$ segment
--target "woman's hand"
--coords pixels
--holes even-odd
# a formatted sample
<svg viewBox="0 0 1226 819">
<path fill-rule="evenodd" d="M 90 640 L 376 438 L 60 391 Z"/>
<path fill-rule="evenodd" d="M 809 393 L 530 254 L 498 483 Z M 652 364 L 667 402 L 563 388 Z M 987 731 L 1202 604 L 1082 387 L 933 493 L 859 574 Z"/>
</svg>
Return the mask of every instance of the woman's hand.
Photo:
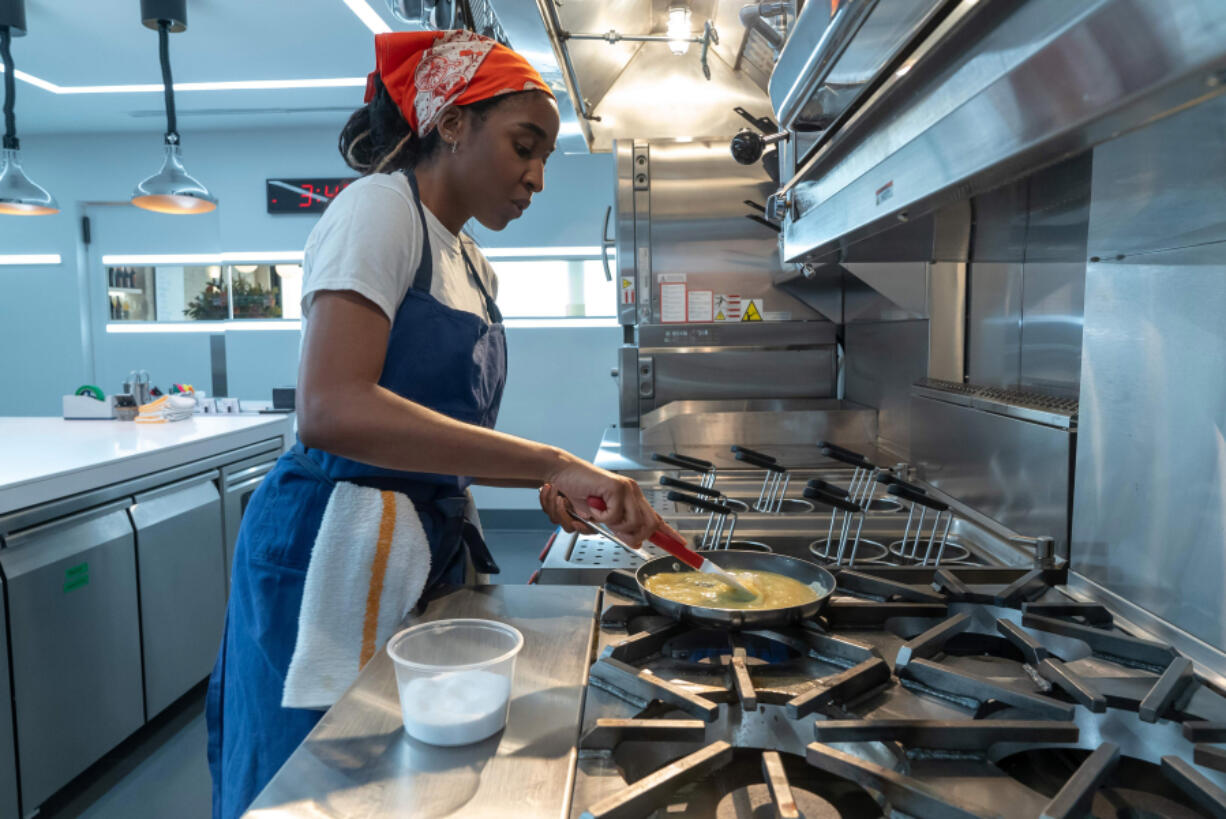
<svg viewBox="0 0 1226 819">
<path fill-rule="evenodd" d="M 540 491 L 541 507 L 554 523 L 568 532 L 585 532 L 590 530 L 570 515 L 571 510 L 582 516 L 605 524 L 630 545 L 637 546 L 659 528 L 684 540 L 666 524 L 648 503 L 637 483 L 632 479 L 609 472 L 572 456 L 567 456 Z M 598 497 L 604 502 L 605 511 L 597 511 L 587 504 L 587 497 Z"/>
</svg>

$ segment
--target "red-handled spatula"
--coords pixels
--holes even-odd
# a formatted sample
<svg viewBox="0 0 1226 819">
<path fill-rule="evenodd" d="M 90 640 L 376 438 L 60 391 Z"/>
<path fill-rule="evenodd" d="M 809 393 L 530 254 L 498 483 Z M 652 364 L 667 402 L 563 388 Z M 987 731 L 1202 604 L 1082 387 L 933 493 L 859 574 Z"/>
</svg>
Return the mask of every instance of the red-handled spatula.
<svg viewBox="0 0 1226 819">
<path fill-rule="evenodd" d="M 684 541 L 675 538 L 662 529 L 657 529 L 649 538 L 650 542 L 699 572 L 715 575 L 747 599 L 759 596 L 739 582 L 729 573 L 702 555 L 688 548 Z M 599 496 L 590 496 L 586 499 L 589 507 L 597 511 L 604 511 L 607 507 Z M 595 522 L 584 520 L 590 525 Z"/>
</svg>

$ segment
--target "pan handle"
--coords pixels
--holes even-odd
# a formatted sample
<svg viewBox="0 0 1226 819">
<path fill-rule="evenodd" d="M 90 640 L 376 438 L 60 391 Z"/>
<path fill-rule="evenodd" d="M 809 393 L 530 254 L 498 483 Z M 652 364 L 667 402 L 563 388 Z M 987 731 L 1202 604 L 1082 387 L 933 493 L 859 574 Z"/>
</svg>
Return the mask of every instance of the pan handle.
<svg viewBox="0 0 1226 819">
<path fill-rule="evenodd" d="M 662 476 L 659 480 L 660 485 L 690 493 L 695 495 L 715 498 L 719 498 L 721 494 L 718 490 L 698 485 L 694 483 L 673 478 L 669 476 Z"/>
<path fill-rule="evenodd" d="M 822 440 L 817 442 L 818 449 L 827 448 L 839 452 L 851 457 L 864 459 L 865 457 L 862 453 L 840 446 L 829 441 Z"/>
<path fill-rule="evenodd" d="M 887 490 L 888 493 L 904 500 L 922 505 L 939 512 L 948 510 L 948 505 L 938 500 L 931 498 L 924 494 L 914 492 L 902 485 L 892 485 Z"/>
<path fill-rule="evenodd" d="M 680 492 L 670 491 L 666 496 L 668 500 L 683 503 L 710 512 L 723 515 L 732 515 L 734 510 L 727 506 Z"/>
<path fill-rule="evenodd" d="M 822 447 L 820 450 L 821 454 L 832 459 L 855 467 L 869 469 L 873 469 L 876 467 L 871 462 L 861 456 L 855 455 L 856 456 L 849 455 L 844 452 L 828 447 Z"/>
<path fill-rule="evenodd" d="M 925 489 L 917 485 L 906 482 L 892 474 L 883 472 L 877 476 L 876 481 L 883 485 L 890 486 L 897 485 L 909 490 L 918 494 L 927 494 Z"/>
<path fill-rule="evenodd" d="M 745 462 L 757 467 L 776 473 L 782 473 L 787 471 L 785 468 L 780 466 L 772 460 L 765 460 L 745 451 L 739 451 L 735 454 L 735 458 L 739 461 Z"/>
<path fill-rule="evenodd" d="M 826 494 L 842 498 L 848 497 L 848 493 L 846 489 L 826 481 L 819 479 L 812 479 L 806 483 L 806 488 L 814 488 Z"/>
<path fill-rule="evenodd" d="M 654 461 L 685 470 L 703 472 L 708 470 L 705 468 L 699 468 L 688 461 L 657 453 L 653 453 L 650 458 Z"/>
<path fill-rule="evenodd" d="M 669 453 L 669 456 L 675 460 L 691 464 L 696 470 L 703 471 L 708 471 L 712 469 L 714 465 L 712 462 L 681 454 L 674 451 Z"/>
<path fill-rule="evenodd" d="M 730 450 L 734 453 L 742 453 L 748 456 L 752 459 L 756 459 L 760 461 L 774 463 L 778 462 L 776 458 L 767 454 L 739 445 L 733 445 Z"/>
<path fill-rule="evenodd" d="M 843 497 L 839 497 L 835 495 L 828 494 L 818 489 L 811 487 L 806 487 L 802 493 L 804 497 L 813 501 L 839 509 L 843 511 L 854 513 L 860 513 L 862 510 L 860 506 Z"/>
<path fill-rule="evenodd" d="M 614 570 L 609 573 L 605 580 L 605 587 L 612 592 L 631 598 L 642 603 L 647 603 L 634 573 L 623 570 Z"/>
</svg>

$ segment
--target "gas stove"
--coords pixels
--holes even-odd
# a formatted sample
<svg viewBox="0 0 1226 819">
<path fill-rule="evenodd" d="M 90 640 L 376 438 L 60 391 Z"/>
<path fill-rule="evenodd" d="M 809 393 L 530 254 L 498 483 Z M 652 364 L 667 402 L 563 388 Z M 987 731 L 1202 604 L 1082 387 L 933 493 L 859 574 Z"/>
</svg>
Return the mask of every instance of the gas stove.
<svg viewBox="0 0 1226 819">
<path fill-rule="evenodd" d="M 836 570 L 838 590 L 818 616 L 788 627 L 740 632 L 687 625 L 659 615 L 637 597 L 637 586 L 626 571 L 614 571 L 605 586 L 595 662 L 589 671 L 571 817 L 864 817 L 892 815 L 923 817 L 1226 816 L 1226 754 L 1210 743 L 1226 740 L 1226 699 L 1174 647 L 1145 637 L 1101 605 L 1076 601 L 1062 591 L 1068 573 L 1062 569 L 988 566 L 898 567 L 868 564 Z"/>
</svg>

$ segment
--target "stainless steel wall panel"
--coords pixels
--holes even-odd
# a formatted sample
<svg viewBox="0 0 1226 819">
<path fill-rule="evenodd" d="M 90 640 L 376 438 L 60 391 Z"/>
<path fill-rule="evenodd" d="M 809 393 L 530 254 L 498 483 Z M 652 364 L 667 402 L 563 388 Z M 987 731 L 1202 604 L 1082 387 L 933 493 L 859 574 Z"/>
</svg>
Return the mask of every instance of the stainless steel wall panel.
<svg viewBox="0 0 1226 819">
<path fill-rule="evenodd" d="M 1226 646 L 1226 621 L 1221 581 L 1226 574 L 1226 315 L 1226 99 L 1218 98 L 1095 149 L 1088 240 L 1091 255 L 1086 281 L 1080 428 L 1073 526 L 1073 567 L 1089 579 L 1220 650 Z"/>
<path fill-rule="evenodd" d="M 1053 536 L 1059 550 L 1069 543 L 1070 464 L 1072 460 L 1076 436 L 1068 431 L 923 397 L 912 397 L 912 458 L 923 477 L 943 491 L 1007 527 L 1027 536 Z"/>
<path fill-rule="evenodd" d="M 1033 175 L 1027 180 L 1028 200 L 1020 334 L 1019 386 L 1072 397 L 1078 396 L 1080 380 L 1082 333 L 1092 162 L 1091 154 L 1087 152 Z"/>
<path fill-rule="evenodd" d="M 1020 360 L 1023 282 L 1023 265 L 1019 263 L 973 261 L 970 267 L 967 366 L 968 377 L 971 384 L 1004 388 L 1016 388 L 1020 380 Z"/>
<path fill-rule="evenodd" d="M 652 265 L 655 273 L 732 273 L 770 276 L 781 269 L 776 233 L 744 217 L 752 212 L 742 200 L 763 203 L 776 188 L 759 165 L 742 166 L 730 159 L 727 137 L 680 142 L 664 141 L 651 143 L 651 231 Z"/>
<path fill-rule="evenodd" d="M 928 369 L 929 377 L 962 383 L 964 379 L 965 369 L 965 331 L 966 325 L 967 263 L 937 262 L 930 265 L 928 274 L 929 294 L 928 312 L 929 316 Z"/>
<path fill-rule="evenodd" d="M 1222 170 L 1226 161 L 1226 99 L 1217 98 L 1119 139 L 1093 152 L 1093 190 L 1088 241 L 1088 256 L 1109 259 L 1125 255 L 1196 246 L 1222 240 L 1226 224 L 1226 200 Z"/>
<path fill-rule="evenodd" d="M 911 456 L 911 384 L 926 375 L 928 358 L 928 320 L 861 322 L 847 324 L 844 333 L 845 355 L 845 398 L 850 401 L 877 408 L 878 446 L 905 458 Z"/>
<path fill-rule="evenodd" d="M 1081 371 L 1082 330 L 1085 288 L 1085 262 L 1027 262 L 1024 268 L 1020 336 L 1020 355 L 1018 361 L 1018 385 L 1023 388 L 1037 389 L 1051 394 L 1078 397 Z"/>
<path fill-rule="evenodd" d="M 716 453 L 702 451 L 701 447 L 717 447 L 722 451 L 717 460 L 728 460 L 728 442 L 734 441 L 753 447 L 776 445 L 799 445 L 811 447 L 819 440 L 836 440 L 853 447 L 862 442 L 870 445 L 877 440 L 876 411 L 872 408 L 833 399 L 787 399 L 779 400 L 751 399 L 714 401 L 681 401 L 670 403 L 644 417 L 640 446 L 663 452 L 683 448 L 704 458 L 715 457 Z"/>
<path fill-rule="evenodd" d="M 654 406 L 658 407 L 677 400 L 776 398 L 831 398 L 835 391 L 835 356 L 833 346 L 803 350 L 728 350 L 713 352 L 654 353 L 652 357 L 654 368 Z"/>
<path fill-rule="evenodd" d="M 8 633 L 4 603 L 6 588 L 2 574 L 0 574 L 0 819 L 18 819 L 21 815 L 19 810 L 15 736 L 13 728 L 11 691 L 10 686 Z"/>
<path fill-rule="evenodd" d="M 12 672 L 23 806 L 28 814 L 52 794 L 144 723 L 134 540 L 124 501 L 7 536 L 0 557 L 7 583 L 10 624 Z"/>
<path fill-rule="evenodd" d="M 146 715 L 152 718 L 208 675 L 215 660 L 222 633 L 226 594 L 225 560 L 221 500 L 215 481 L 218 473 L 211 473 L 138 496 L 129 511 L 136 531 L 144 666 Z"/>
<path fill-rule="evenodd" d="M 1180 250 L 1134 257 L 1136 261 L 1090 263 L 1088 267 L 1079 440 L 1073 530 L 1073 566 L 1078 572 L 1220 649 L 1226 646 L 1226 602 L 1222 589 L 1226 568 L 1226 354 L 1226 244 L 1215 244 L 1218 258 L 1214 263 L 1183 263 L 1189 251 Z"/>
</svg>

